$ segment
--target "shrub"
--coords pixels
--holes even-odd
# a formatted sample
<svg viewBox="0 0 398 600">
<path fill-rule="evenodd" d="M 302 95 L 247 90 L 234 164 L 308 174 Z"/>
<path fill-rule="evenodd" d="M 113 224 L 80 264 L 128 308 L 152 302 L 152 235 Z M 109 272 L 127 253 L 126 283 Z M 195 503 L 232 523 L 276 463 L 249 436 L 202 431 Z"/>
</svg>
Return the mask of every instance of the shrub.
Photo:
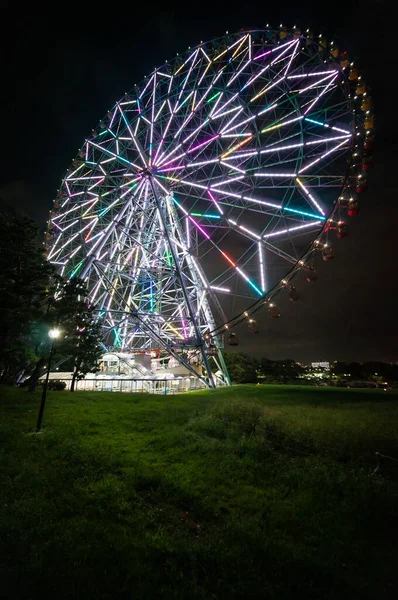
<svg viewBox="0 0 398 600">
<path fill-rule="evenodd" d="M 48 382 L 48 389 L 54 391 L 61 391 L 65 390 L 66 386 L 66 382 L 64 381 L 56 380 L 52 380 Z"/>
</svg>

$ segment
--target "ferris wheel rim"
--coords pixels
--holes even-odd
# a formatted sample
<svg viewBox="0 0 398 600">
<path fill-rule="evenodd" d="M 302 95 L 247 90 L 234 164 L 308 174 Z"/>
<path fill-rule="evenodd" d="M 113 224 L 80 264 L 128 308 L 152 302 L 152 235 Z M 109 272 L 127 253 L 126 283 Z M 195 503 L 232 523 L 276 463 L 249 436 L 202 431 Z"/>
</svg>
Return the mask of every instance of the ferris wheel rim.
<svg viewBox="0 0 398 600">
<path fill-rule="evenodd" d="M 331 216 L 333 216 L 336 210 L 336 205 L 333 205 L 326 215 L 324 220 L 324 225 L 320 228 L 316 239 L 320 238 L 322 236 L 327 225 L 327 223 Z M 263 301 L 265 296 L 271 297 L 275 290 L 280 287 L 282 279 L 274 285 L 266 294 L 262 294 L 258 301 L 253 304 L 256 306 Z M 307 251 L 297 258 L 293 264 L 293 267 L 289 270 L 285 276 L 285 278 L 289 278 L 291 273 L 294 272 L 298 265 L 303 259 L 309 251 Z M 144 78 L 143 82 L 145 82 L 146 86 L 142 93 L 143 95 L 146 88 L 149 84 L 149 82 L 155 75 L 158 72 L 167 65 L 171 63 L 166 63 L 154 70 L 148 79 Z M 209 46 L 215 42 L 225 39 L 225 36 L 220 36 L 220 37 L 205 43 L 198 45 L 193 49 L 197 51 L 204 46 Z M 265 30 L 257 29 L 255 30 L 248 30 L 245 34 L 245 36 L 249 35 L 255 32 L 270 31 L 272 30 Z M 167 161 L 165 161 L 164 156 L 160 157 L 159 167 L 164 166 Z M 355 141 L 352 135 L 351 139 L 351 143 L 348 149 L 350 151 L 352 151 L 352 147 Z M 343 181 L 342 188 L 343 190 L 345 186 L 347 178 L 347 173 Z M 241 39 L 234 43 L 232 47 L 228 48 L 230 49 L 238 44 L 243 38 L 239 38 Z M 208 189 L 209 192 L 216 192 L 215 188 L 213 187 Z M 292 44 L 297 43 L 298 47 L 298 39 L 297 42 L 287 42 L 287 44 L 294 45 Z M 120 103 L 117 103 L 116 106 L 120 109 Z M 300 122 L 301 129 L 304 122 Z M 240 178 L 237 174 L 236 182 Z M 232 322 L 236 319 L 234 318 L 229 320 Z M 241 35 L 240 34 L 233 34 L 231 37 L 234 35 Z M 315 242 L 313 240 L 310 245 L 311 245 Z M 88 139 L 85 143 L 88 144 Z M 347 172 L 348 172 L 349 167 L 347 167 Z M 349 104 L 352 104 L 351 100 Z M 242 208 L 241 210 L 247 210 Z M 186 52 L 188 53 L 191 49 Z M 231 226 L 229 225 L 229 226 L 231 230 Z M 352 116 L 355 118 L 355 115 Z M 167 193 L 167 190 L 164 192 Z M 215 114 L 217 115 L 217 111 Z"/>
</svg>

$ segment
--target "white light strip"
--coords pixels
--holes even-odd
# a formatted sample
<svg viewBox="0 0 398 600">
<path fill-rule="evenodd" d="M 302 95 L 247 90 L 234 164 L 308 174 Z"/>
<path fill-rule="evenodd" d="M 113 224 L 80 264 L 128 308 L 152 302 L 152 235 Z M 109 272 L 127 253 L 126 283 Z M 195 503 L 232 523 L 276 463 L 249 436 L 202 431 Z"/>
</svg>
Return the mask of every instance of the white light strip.
<svg viewBox="0 0 398 600">
<path fill-rule="evenodd" d="M 322 72 L 317 72 L 304 74 L 294 75 L 287 76 L 287 79 L 296 79 L 300 78 L 317 76 L 322 75 L 332 75 L 337 73 L 337 71 L 320 71 Z"/>
<path fill-rule="evenodd" d="M 305 193 L 319 212 L 324 216 L 325 216 L 325 212 L 318 203 L 312 195 L 300 180 L 297 176 L 296 180 L 300 187 Z"/>
<path fill-rule="evenodd" d="M 264 56 L 267 55 L 271 54 L 276 51 L 286 46 L 293 45 L 291 44 L 295 42 L 289 41 L 290 42 L 285 42 L 285 43 L 278 46 L 260 55 L 255 56 L 253 60 L 258 60 Z"/>
<path fill-rule="evenodd" d="M 281 122 L 266 128 L 260 132 L 262 134 L 284 126 L 291 123 L 301 120 L 305 117 L 301 116 L 300 116 L 293 119 L 291 119 L 287 121 L 281 121 Z"/>
<path fill-rule="evenodd" d="M 163 109 L 166 103 L 166 99 L 162 104 L 157 113 L 155 117 L 154 122 L 156 122 L 156 121 L 161 113 L 161 112 Z"/>
<path fill-rule="evenodd" d="M 299 171 L 299 175 L 300 174 L 307 170 L 312 166 L 330 154 L 337 150 L 346 143 L 349 139 L 350 138 L 346 138 L 345 140 L 335 147 L 322 155 L 322 156 L 308 164 Z"/>
<path fill-rule="evenodd" d="M 271 207 L 271 208 L 280 209 L 283 207 L 281 205 L 277 205 L 272 203 L 256 199 L 251 197 L 243 196 L 242 198 L 245 200 L 255 203 Z"/>
<path fill-rule="evenodd" d="M 167 178 L 177 182 L 186 184 L 193 187 L 198 187 L 196 188 L 207 190 L 208 192 L 212 190 L 222 194 L 224 196 L 240 199 L 277 209 L 281 209 L 282 207 L 281 205 L 277 205 L 272 203 L 260 200 L 250 197 L 244 196 L 227 191 L 223 190 L 214 189 L 214 186 L 212 187 L 207 186 L 190 181 L 183 179 L 171 178 Z"/>
<path fill-rule="evenodd" d="M 251 121 L 257 117 L 257 114 L 255 114 L 243 121 L 237 124 L 236 124 L 228 129 L 226 129 L 227 126 L 222 129 L 221 132 L 222 133 L 228 133 L 233 130 Z"/>
<path fill-rule="evenodd" d="M 202 46 L 200 49 L 201 51 L 204 55 L 210 64 L 212 62 L 208 55 L 207 54 L 204 50 Z"/>
<path fill-rule="evenodd" d="M 194 257 L 191 254 L 191 257 L 190 257 L 195 267 L 196 271 L 200 278 L 205 289 L 209 288 L 208 287 L 208 285 L 206 281 L 202 275 L 200 270 L 196 262 Z"/>
<path fill-rule="evenodd" d="M 224 161 L 220 161 L 220 165 L 221 164 L 231 169 L 241 173 L 246 174 L 246 171 L 236 167 Z"/>
<path fill-rule="evenodd" d="M 248 283 L 249 279 L 238 267 L 235 267 L 236 270 Z"/>
<path fill-rule="evenodd" d="M 250 235 L 256 238 L 257 239 L 261 239 L 261 236 L 260 236 L 249 229 L 243 226 L 239 225 L 238 226 L 239 228 Z"/>
<path fill-rule="evenodd" d="M 210 285 L 210 288 L 216 291 L 224 292 L 225 293 L 229 293 L 231 290 L 228 288 L 221 287 Z"/>
<path fill-rule="evenodd" d="M 337 73 L 331 80 L 329 83 L 323 90 L 315 99 L 304 112 L 304 115 L 308 114 L 308 113 L 320 98 L 326 93 L 329 88 L 334 82 L 338 75 Z"/>
<path fill-rule="evenodd" d="M 239 92 L 237 92 L 222 106 L 217 109 L 218 110 L 213 113 L 215 114 L 216 114 L 225 108 L 239 96 Z M 219 97 L 220 99 L 223 94 L 222 92 Z M 214 110 L 214 107 L 213 109 L 210 114 L 210 115 L 212 114 Z"/>
<path fill-rule="evenodd" d="M 238 154 L 234 153 L 234 154 L 228 157 L 228 160 L 237 160 L 237 159 L 249 157 L 258 154 L 258 152 L 257 150 L 253 150 L 255 151 L 246 152 Z"/>
<path fill-rule="evenodd" d="M 189 163 L 185 166 L 189 167 L 192 167 L 201 166 L 218 162 L 221 160 L 218 158 L 214 158 L 216 159 L 210 159 L 206 161 L 204 161 Z M 161 171 L 166 170 L 164 169 L 158 169 Z"/>
<path fill-rule="evenodd" d="M 155 75 L 156 74 L 153 74 L 148 81 L 146 85 L 139 96 L 139 99 L 141 99 L 141 98 L 150 84 L 152 80 Z"/>
<path fill-rule="evenodd" d="M 244 175 L 240 175 L 240 176 L 235 177 L 212 185 L 211 189 L 224 185 L 228 184 L 234 181 L 240 180 L 244 178 Z"/>
<path fill-rule="evenodd" d="M 251 56 L 250 56 L 248 61 L 246 61 L 246 62 L 228 82 L 226 87 L 229 87 L 233 82 L 235 80 L 251 61 Z"/>
<path fill-rule="evenodd" d="M 302 225 L 273 232 L 272 233 L 263 235 L 263 239 L 266 239 L 287 233 L 293 232 L 296 231 L 310 227 L 321 225 L 323 224 L 322 221 L 316 221 Z"/>
<path fill-rule="evenodd" d="M 233 48 L 241 42 L 242 42 L 246 39 L 247 35 L 246 33 L 246 35 L 239 39 L 230 46 L 228 46 L 225 50 L 215 57 L 214 56 L 213 61 L 215 61 L 217 60 L 227 52 Z"/>
<path fill-rule="evenodd" d="M 222 216 L 224 213 L 224 212 L 221 207 L 216 200 L 210 190 L 207 190 L 207 192 L 212 201 L 215 205 L 217 209 L 220 213 Z"/>
<path fill-rule="evenodd" d="M 242 107 L 237 106 L 222 113 L 218 113 L 214 116 L 210 117 L 212 121 L 217 119 L 225 116 L 240 109 Z"/>
<path fill-rule="evenodd" d="M 317 85 L 333 76 L 333 73 L 332 73 L 324 77 L 310 85 L 298 91 L 300 92 L 297 93 L 301 94 L 308 90 L 313 88 L 317 86 Z"/>
<path fill-rule="evenodd" d="M 260 154 L 271 153 L 282 150 L 292 149 L 294 148 L 303 147 L 305 143 L 297 143 L 299 144 L 295 144 L 284 146 L 278 146 L 263 150 L 259 151 Z"/>
</svg>

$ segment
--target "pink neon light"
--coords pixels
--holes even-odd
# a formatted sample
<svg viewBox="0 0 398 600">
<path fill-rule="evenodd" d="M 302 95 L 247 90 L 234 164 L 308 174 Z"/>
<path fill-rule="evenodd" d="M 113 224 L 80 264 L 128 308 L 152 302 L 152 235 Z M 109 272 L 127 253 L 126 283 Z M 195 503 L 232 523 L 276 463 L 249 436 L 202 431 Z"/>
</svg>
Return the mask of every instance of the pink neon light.
<svg viewBox="0 0 398 600">
<path fill-rule="evenodd" d="M 169 161 L 163 163 L 163 167 L 170 164 L 172 162 L 181 158 L 185 156 L 185 152 L 183 152 L 183 153 L 174 158 L 169 160 Z"/>
<path fill-rule="evenodd" d="M 209 143 L 220 136 L 220 134 L 218 134 L 194 147 L 187 150 L 188 153 L 192 152 Z"/>
<path fill-rule="evenodd" d="M 197 223 L 195 219 L 193 219 L 190 215 L 189 218 L 201 232 L 207 239 L 210 239 L 210 237 L 204 229 Z"/>
<path fill-rule="evenodd" d="M 269 51 L 266 52 L 261 55 L 256 56 L 253 60 L 257 60 L 260 58 L 278 50 L 286 46 L 290 46 L 294 43 L 297 43 L 294 41 L 290 41 L 283 44 L 274 48 Z"/>
<path fill-rule="evenodd" d="M 274 50 L 270 50 L 262 54 L 255 57 L 254 58 L 253 60 L 257 60 L 265 56 L 270 54 Z"/>
</svg>

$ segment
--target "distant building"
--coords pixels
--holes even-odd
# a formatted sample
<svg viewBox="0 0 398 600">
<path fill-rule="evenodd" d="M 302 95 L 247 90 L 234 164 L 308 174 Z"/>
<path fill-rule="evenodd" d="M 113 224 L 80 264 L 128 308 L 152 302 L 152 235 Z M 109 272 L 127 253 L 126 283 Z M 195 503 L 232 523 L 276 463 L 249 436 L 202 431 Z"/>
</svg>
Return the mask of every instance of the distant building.
<svg viewBox="0 0 398 600">
<path fill-rule="evenodd" d="M 311 364 L 312 368 L 314 368 L 326 370 L 330 371 L 330 363 L 327 361 L 323 361 L 321 362 L 312 362 Z"/>
</svg>

